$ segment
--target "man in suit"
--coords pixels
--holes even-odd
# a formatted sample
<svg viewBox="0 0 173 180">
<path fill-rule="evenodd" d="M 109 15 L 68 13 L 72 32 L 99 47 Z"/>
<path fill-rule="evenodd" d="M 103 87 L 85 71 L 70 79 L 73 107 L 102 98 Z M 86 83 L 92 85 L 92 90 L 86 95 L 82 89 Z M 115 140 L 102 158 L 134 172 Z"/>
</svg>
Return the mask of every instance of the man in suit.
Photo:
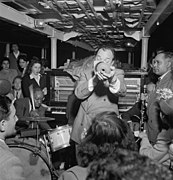
<svg viewBox="0 0 173 180">
<path fill-rule="evenodd" d="M 166 88 L 171 90 L 172 92 L 173 90 L 173 69 L 172 71 L 173 63 L 173 53 L 169 52 L 161 52 L 157 54 L 153 61 L 153 72 L 158 75 L 159 75 L 159 79 L 156 85 L 156 87 L 154 91 L 150 94 L 148 101 L 147 111 L 148 113 L 147 132 L 149 140 L 152 144 L 155 144 L 157 137 L 157 136 L 162 129 L 162 124 L 160 121 L 158 107 L 156 104 L 157 99 L 159 94 L 158 95 L 158 91 L 163 89 Z"/>
<path fill-rule="evenodd" d="M 33 106 L 31 100 L 30 102 L 30 98 L 21 98 L 16 100 L 15 102 L 16 112 L 17 117 L 18 115 L 19 120 L 17 124 L 20 126 L 20 124 L 22 125 L 27 124 L 20 121 L 20 119 L 24 117 L 45 117 L 45 111 L 49 108 L 44 104 L 42 102 L 44 98 L 44 95 L 41 89 L 39 88 L 35 88 L 34 91 L 34 105 L 35 109 L 33 111 Z M 40 122 L 39 120 L 39 127 L 44 130 L 46 130 L 51 129 L 51 128 L 47 122 Z"/>
<path fill-rule="evenodd" d="M 5 142 L 6 138 L 16 133 L 15 126 L 16 123 L 18 119 L 15 114 L 16 111 L 13 104 L 11 102 L 9 98 L 0 95 L 0 180 L 24 180 L 23 173 L 23 168 L 20 159 L 13 154 L 12 153 L 9 148 Z"/>
<path fill-rule="evenodd" d="M 92 66 L 86 69 L 81 72 L 79 80 L 77 81 L 77 85 L 75 89 L 75 94 L 77 98 L 82 100 L 79 110 L 74 122 L 71 135 L 71 139 L 76 143 L 80 144 L 92 122 L 92 120 L 95 116 L 97 114 L 104 111 L 113 111 L 119 114 L 117 105 L 118 101 L 118 96 L 124 96 L 126 93 L 126 87 L 124 81 L 124 70 L 117 69 L 113 66 L 114 50 L 112 47 L 106 46 L 102 46 L 98 51 L 96 55 L 93 60 Z M 108 67 L 108 71 L 103 69 L 97 70 L 98 64 L 103 62 L 107 68 Z"/>
<path fill-rule="evenodd" d="M 21 76 L 16 76 L 13 81 L 13 86 L 11 92 L 9 93 L 9 97 L 13 100 L 20 99 L 18 98 L 23 98 L 23 95 L 21 87 L 21 83 L 22 79 Z"/>
<path fill-rule="evenodd" d="M 12 51 L 9 56 L 10 64 L 10 68 L 12 69 L 16 69 L 18 73 L 19 75 L 20 73 L 18 62 L 18 57 L 20 54 L 19 48 L 17 44 L 12 44 Z"/>
</svg>

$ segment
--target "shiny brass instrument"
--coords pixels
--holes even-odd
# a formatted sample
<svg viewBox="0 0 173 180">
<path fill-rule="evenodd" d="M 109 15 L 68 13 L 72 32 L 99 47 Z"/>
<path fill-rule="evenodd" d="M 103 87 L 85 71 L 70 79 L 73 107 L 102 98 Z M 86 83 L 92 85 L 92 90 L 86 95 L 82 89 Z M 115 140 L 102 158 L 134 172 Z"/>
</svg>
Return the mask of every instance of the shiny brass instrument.
<svg viewBox="0 0 173 180">
<path fill-rule="evenodd" d="M 145 84 L 143 87 L 143 92 L 141 94 L 141 111 L 140 109 L 141 115 L 140 122 L 139 131 L 143 131 L 144 129 L 144 124 L 147 120 L 147 111 L 146 113 L 147 109 L 147 100 L 146 102 L 147 96 L 147 89 Z"/>
</svg>

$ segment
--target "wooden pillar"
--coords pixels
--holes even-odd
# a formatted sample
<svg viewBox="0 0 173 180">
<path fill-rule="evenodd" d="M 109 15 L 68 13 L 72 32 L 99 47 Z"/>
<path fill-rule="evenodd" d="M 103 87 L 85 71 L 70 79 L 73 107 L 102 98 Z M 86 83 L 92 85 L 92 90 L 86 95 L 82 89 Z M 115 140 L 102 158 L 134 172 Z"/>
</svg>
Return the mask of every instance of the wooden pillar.
<svg viewBox="0 0 173 180">
<path fill-rule="evenodd" d="M 46 58 L 45 55 L 45 48 L 42 48 L 41 51 L 41 59 L 45 59 Z"/>
<path fill-rule="evenodd" d="M 75 55 L 76 55 L 74 50 L 72 53 L 72 59 L 75 60 Z"/>
<path fill-rule="evenodd" d="M 128 53 L 128 64 L 131 64 L 132 62 L 132 58 L 131 60 L 132 55 L 130 51 Z"/>
<path fill-rule="evenodd" d="M 142 46 L 141 61 L 141 69 L 145 70 L 146 72 L 147 68 L 147 64 L 148 52 L 148 41 L 149 37 L 148 36 L 146 37 L 142 37 Z"/>
<path fill-rule="evenodd" d="M 3 56 L 8 57 L 9 57 L 10 51 L 10 44 L 8 42 L 6 45 L 5 55 Z"/>
<path fill-rule="evenodd" d="M 56 69 L 57 67 L 57 38 L 53 37 L 51 37 L 51 69 Z"/>
</svg>

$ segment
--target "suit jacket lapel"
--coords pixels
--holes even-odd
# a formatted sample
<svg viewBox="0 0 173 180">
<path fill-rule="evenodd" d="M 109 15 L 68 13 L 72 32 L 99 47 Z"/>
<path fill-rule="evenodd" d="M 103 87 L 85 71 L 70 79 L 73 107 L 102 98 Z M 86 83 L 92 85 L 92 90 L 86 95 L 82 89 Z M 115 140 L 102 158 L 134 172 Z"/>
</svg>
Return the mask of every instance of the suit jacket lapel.
<svg viewBox="0 0 173 180">
<path fill-rule="evenodd" d="M 163 88 L 164 88 L 165 83 L 167 83 L 171 80 L 169 79 L 172 79 L 172 71 L 171 71 L 162 78 L 164 79 L 161 79 L 156 88 L 156 89 Z"/>
<path fill-rule="evenodd" d="M 172 76 L 173 76 L 173 75 L 172 75 L 173 71 L 170 71 L 170 72 L 166 74 L 163 78 L 163 79 L 160 80 L 157 84 L 156 88 L 154 92 L 150 94 L 148 105 L 148 109 L 149 107 L 153 101 L 155 101 L 157 95 L 156 92 L 159 88 L 164 88 L 168 87 L 164 85 L 169 83 L 167 82 L 171 81 L 169 80 L 173 78 Z"/>
</svg>

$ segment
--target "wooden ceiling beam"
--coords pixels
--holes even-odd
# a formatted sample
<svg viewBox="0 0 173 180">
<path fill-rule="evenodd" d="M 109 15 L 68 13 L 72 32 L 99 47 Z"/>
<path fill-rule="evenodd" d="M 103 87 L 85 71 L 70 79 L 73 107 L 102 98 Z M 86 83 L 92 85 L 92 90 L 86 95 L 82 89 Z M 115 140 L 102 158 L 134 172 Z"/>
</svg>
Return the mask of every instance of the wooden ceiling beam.
<svg viewBox="0 0 173 180">
<path fill-rule="evenodd" d="M 146 24 L 144 28 L 143 35 L 144 36 L 149 36 L 153 33 L 157 26 L 157 21 L 159 24 L 163 23 L 163 22 L 173 11 L 173 0 L 162 0 L 158 5 L 156 9 L 153 13 L 152 15 Z"/>
<path fill-rule="evenodd" d="M 28 16 L 17 11 L 10 7 L 5 5 L 2 3 L 0 3 L 0 18 L 7 20 L 8 22 L 12 22 L 17 25 L 26 27 L 32 30 L 33 31 L 43 34 L 45 34 L 50 37 L 54 37 L 60 40 L 63 40 L 63 37 L 64 33 L 51 27 L 48 25 L 45 26 L 44 29 L 41 29 L 35 28 L 35 19 Z"/>
</svg>

